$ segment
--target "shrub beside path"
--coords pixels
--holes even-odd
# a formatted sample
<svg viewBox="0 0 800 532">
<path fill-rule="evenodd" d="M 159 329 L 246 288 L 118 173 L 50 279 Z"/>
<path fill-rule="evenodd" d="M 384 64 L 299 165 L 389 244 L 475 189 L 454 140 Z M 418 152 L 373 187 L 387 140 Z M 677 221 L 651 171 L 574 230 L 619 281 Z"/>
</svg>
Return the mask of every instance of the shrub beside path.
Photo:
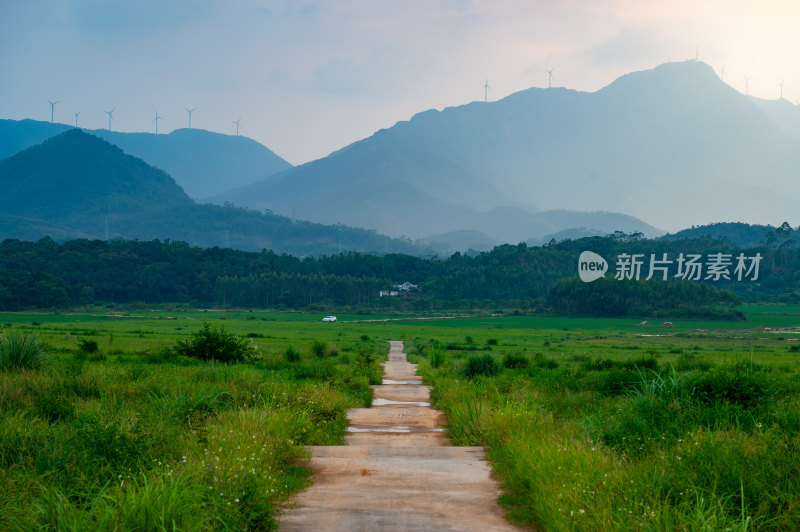
<svg viewBox="0 0 800 532">
<path fill-rule="evenodd" d="M 279 528 L 283 531 L 369 531 L 402 532 L 450 531 L 501 532 L 523 530 L 508 524 L 496 502 L 500 492 L 481 447 L 451 447 L 443 429 L 445 421 L 442 413 L 430 407 L 430 386 L 423 386 L 415 365 L 407 362 L 402 342 L 392 340 L 388 360 L 384 365 L 383 385 L 373 386 L 373 408 L 348 410 L 349 425 L 346 446 L 319 446 L 311 448 L 311 467 L 315 473 L 313 485 L 294 499 L 297 508 L 286 511 Z"/>
</svg>

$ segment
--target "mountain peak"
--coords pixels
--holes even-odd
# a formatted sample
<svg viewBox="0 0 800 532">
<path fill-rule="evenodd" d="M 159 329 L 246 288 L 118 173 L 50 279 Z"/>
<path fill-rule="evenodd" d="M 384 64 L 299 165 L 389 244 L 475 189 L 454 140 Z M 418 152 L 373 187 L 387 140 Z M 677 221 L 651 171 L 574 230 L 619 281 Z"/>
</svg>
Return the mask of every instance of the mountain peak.
<svg viewBox="0 0 800 532">
<path fill-rule="evenodd" d="M 227 135 L 197 128 L 180 128 L 168 134 L 132 133 L 104 130 L 82 130 L 121 148 L 125 153 L 141 158 L 149 164 L 164 170 L 194 199 L 209 197 L 232 188 L 246 185 L 293 166 L 256 140 L 241 136 Z M 69 125 L 25 119 L 20 121 L 12 120 L 0 120 L 0 160 L 8 157 L 65 131 L 75 129 Z"/>
<path fill-rule="evenodd" d="M 597 93 L 614 93 L 618 91 L 647 91 L 653 93 L 683 93 L 694 92 L 711 93 L 723 90 L 730 91 L 734 90 L 720 79 L 712 67 L 705 63 L 692 60 L 664 63 L 652 69 L 634 72 L 622 76 L 602 89 Z"/>
<path fill-rule="evenodd" d="M 102 139 L 77 128 L 73 128 L 54 136 L 46 140 L 38 146 L 34 146 L 25 151 L 32 150 L 39 151 L 53 147 L 67 148 L 80 151 L 90 151 L 95 150 L 119 156 L 125 156 L 124 152 L 118 147 L 105 141 Z"/>
<path fill-rule="evenodd" d="M 78 212 L 84 215 L 106 213 L 111 209 L 128 212 L 152 208 L 191 204 L 192 201 L 170 176 L 139 159 L 124 153 L 120 148 L 86 132 L 73 128 L 0 162 L 0 210 L 7 214 L 38 217 L 53 220 L 66 219 Z"/>
</svg>

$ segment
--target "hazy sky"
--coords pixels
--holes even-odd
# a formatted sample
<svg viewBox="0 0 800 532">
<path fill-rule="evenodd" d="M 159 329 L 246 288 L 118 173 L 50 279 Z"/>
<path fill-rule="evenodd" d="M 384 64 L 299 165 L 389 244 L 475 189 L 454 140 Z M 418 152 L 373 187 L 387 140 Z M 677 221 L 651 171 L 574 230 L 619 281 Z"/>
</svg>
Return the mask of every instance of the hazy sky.
<svg viewBox="0 0 800 532">
<path fill-rule="evenodd" d="M 553 85 L 588 91 L 598 90 L 622 74 L 696 56 L 724 73 L 723 80 L 744 93 L 746 76 L 752 96 L 776 99 L 784 80 L 783 96 L 796 103 L 800 100 L 800 0 L 577 0 L 555 1 L 533 0 L 276 1 L 264 0 L 0 0 L 0 118 L 50 120 L 48 99 L 61 101 L 55 107 L 55 121 L 74 124 L 76 111 L 82 128 L 107 128 L 107 111 L 115 107 L 113 129 L 124 131 L 153 131 L 155 111 L 165 118 L 159 124 L 160 133 L 188 125 L 187 108 L 196 108 L 191 125 L 233 135 L 235 120 L 241 117 L 241 134 L 258 140 L 294 164 L 315 159 L 426 109 L 459 105 L 484 97 L 483 83 L 488 79 L 490 101 L 533 86 L 547 87 L 547 68 L 553 68 Z"/>
</svg>

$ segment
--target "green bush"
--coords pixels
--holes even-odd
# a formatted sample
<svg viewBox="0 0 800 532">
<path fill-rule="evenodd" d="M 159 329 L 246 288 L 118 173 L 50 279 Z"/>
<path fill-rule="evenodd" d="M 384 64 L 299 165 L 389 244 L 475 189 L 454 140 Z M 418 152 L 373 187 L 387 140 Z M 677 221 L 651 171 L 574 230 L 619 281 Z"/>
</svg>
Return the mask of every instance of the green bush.
<svg viewBox="0 0 800 532">
<path fill-rule="evenodd" d="M 78 345 L 79 349 L 87 354 L 96 353 L 99 349 L 97 342 L 94 340 L 79 340 Z"/>
<path fill-rule="evenodd" d="M 189 339 L 178 341 L 173 349 L 177 354 L 203 360 L 213 360 L 223 362 L 246 362 L 251 361 L 257 356 L 257 350 L 248 339 L 241 338 L 225 331 L 224 327 L 212 327 L 209 323 L 205 322 L 201 330 L 192 334 Z"/>
<path fill-rule="evenodd" d="M 295 362 L 300 360 L 301 356 L 300 353 L 291 345 L 285 349 L 284 356 L 288 362 Z"/>
<path fill-rule="evenodd" d="M 733 370 L 721 369 L 707 373 L 694 380 L 692 394 L 698 401 L 705 403 L 712 403 L 724 401 L 745 407 L 753 407 L 758 405 L 767 398 L 768 393 L 765 376 L 758 374 L 753 374 L 743 371 L 740 367 Z"/>
<path fill-rule="evenodd" d="M 655 372 L 659 371 L 659 365 L 657 359 L 652 356 L 652 353 L 649 358 L 641 357 L 637 359 L 624 361 L 618 365 L 622 368 L 631 371 L 636 371 L 640 372 L 646 369 Z"/>
<path fill-rule="evenodd" d="M 312 344 L 312 348 L 311 349 L 315 356 L 319 357 L 330 356 L 330 350 L 328 344 L 323 341 L 319 340 L 314 340 Z"/>
<path fill-rule="evenodd" d="M 500 366 L 495 361 L 491 354 L 486 353 L 486 354 L 470 357 L 464 370 L 464 375 L 468 378 L 473 378 L 479 375 L 492 376 L 500 372 Z"/>
<path fill-rule="evenodd" d="M 559 363 L 557 361 L 550 358 L 546 357 L 541 353 L 534 353 L 534 362 L 535 366 L 540 368 L 547 369 L 556 369 L 559 367 Z"/>
<path fill-rule="evenodd" d="M 0 370 L 6 371 L 18 369 L 37 369 L 43 364 L 47 357 L 45 345 L 38 341 L 34 335 L 21 335 L 15 333 L 7 336 L 4 335 L 0 337 Z"/>
<path fill-rule="evenodd" d="M 530 363 L 527 357 L 521 354 L 515 353 L 510 353 L 505 355 L 503 359 L 503 364 L 506 368 L 511 369 L 524 369 L 528 368 Z"/>
</svg>

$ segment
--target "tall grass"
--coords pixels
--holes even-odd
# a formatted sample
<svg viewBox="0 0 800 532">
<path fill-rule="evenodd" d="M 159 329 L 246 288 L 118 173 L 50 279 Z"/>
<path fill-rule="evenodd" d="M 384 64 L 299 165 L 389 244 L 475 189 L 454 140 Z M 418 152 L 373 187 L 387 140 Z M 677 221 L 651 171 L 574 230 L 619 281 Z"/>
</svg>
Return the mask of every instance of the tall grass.
<svg viewBox="0 0 800 532">
<path fill-rule="evenodd" d="M 47 355 L 45 346 L 33 334 L 26 334 L 13 333 L 0 336 L 0 370 L 7 371 L 25 369 L 37 369 L 41 367 L 46 360 Z"/>
<path fill-rule="evenodd" d="M 434 368 L 439 368 L 443 363 L 445 358 L 445 354 L 444 350 L 438 347 L 433 347 L 428 350 L 428 358 L 430 365 Z"/>
<path fill-rule="evenodd" d="M 692 364 L 683 372 L 668 363 L 659 363 L 657 358 L 605 359 L 607 351 L 598 348 L 592 354 L 533 354 L 533 364 L 526 367 L 517 352 L 495 353 L 505 362 L 501 371 L 464 380 L 474 356 L 469 350 L 453 351 L 441 367 L 420 366 L 427 382 L 433 384 L 432 401 L 447 414 L 450 439 L 457 445 L 483 445 L 505 492 L 501 500 L 513 520 L 541 530 L 787 530 L 800 528 L 800 371 L 780 371 L 753 363 Z M 554 364 L 538 363 L 550 359 Z"/>
<path fill-rule="evenodd" d="M 378 344 L 353 341 L 349 351 L 359 348 L 358 356 L 308 357 L 290 361 L 284 356 L 288 341 L 263 350 L 263 356 L 250 363 L 222 363 L 177 356 L 156 357 L 121 347 L 103 360 L 90 358 L 73 348 L 54 352 L 45 371 L 0 371 L 0 502 L 0 530 L 18 529 L 25 530 L 274 530 L 278 525 L 281 502 L 308 483 L 305 445 L 333 445 L 343 443 L 347 409 L 371 404 L 370 382 L 381 378 Z"/>
<path fill-rule="evenodd" d="M 202 481 L 191 473 L 171 474 L 142 473 L 116 485 L 103 487 L 99 492 L 86 496 L 84 502 L 78 504 L 59 489 L 44 489 L 35 506 L 34 523 L 19 523 L 22 530 L 35 530 L 48 529 L 74 532 L 120 530 L 170 531 L 177 530 L 210 530 L 215 528 L 213 518 L 203 506 L 209 504 L 204 495 L 205 487 Z"/>
<path fill-rule="evenodd" d="M 493 356 L 489 353 L 477 356 L 471 356 L 467 361 L 466 367 L 464 369 L 464 376 L 471 379 L 481 375 L 484 376 L 493 376 L 500 372 L 501 367 L 496 363 Z"/>
</svg>

